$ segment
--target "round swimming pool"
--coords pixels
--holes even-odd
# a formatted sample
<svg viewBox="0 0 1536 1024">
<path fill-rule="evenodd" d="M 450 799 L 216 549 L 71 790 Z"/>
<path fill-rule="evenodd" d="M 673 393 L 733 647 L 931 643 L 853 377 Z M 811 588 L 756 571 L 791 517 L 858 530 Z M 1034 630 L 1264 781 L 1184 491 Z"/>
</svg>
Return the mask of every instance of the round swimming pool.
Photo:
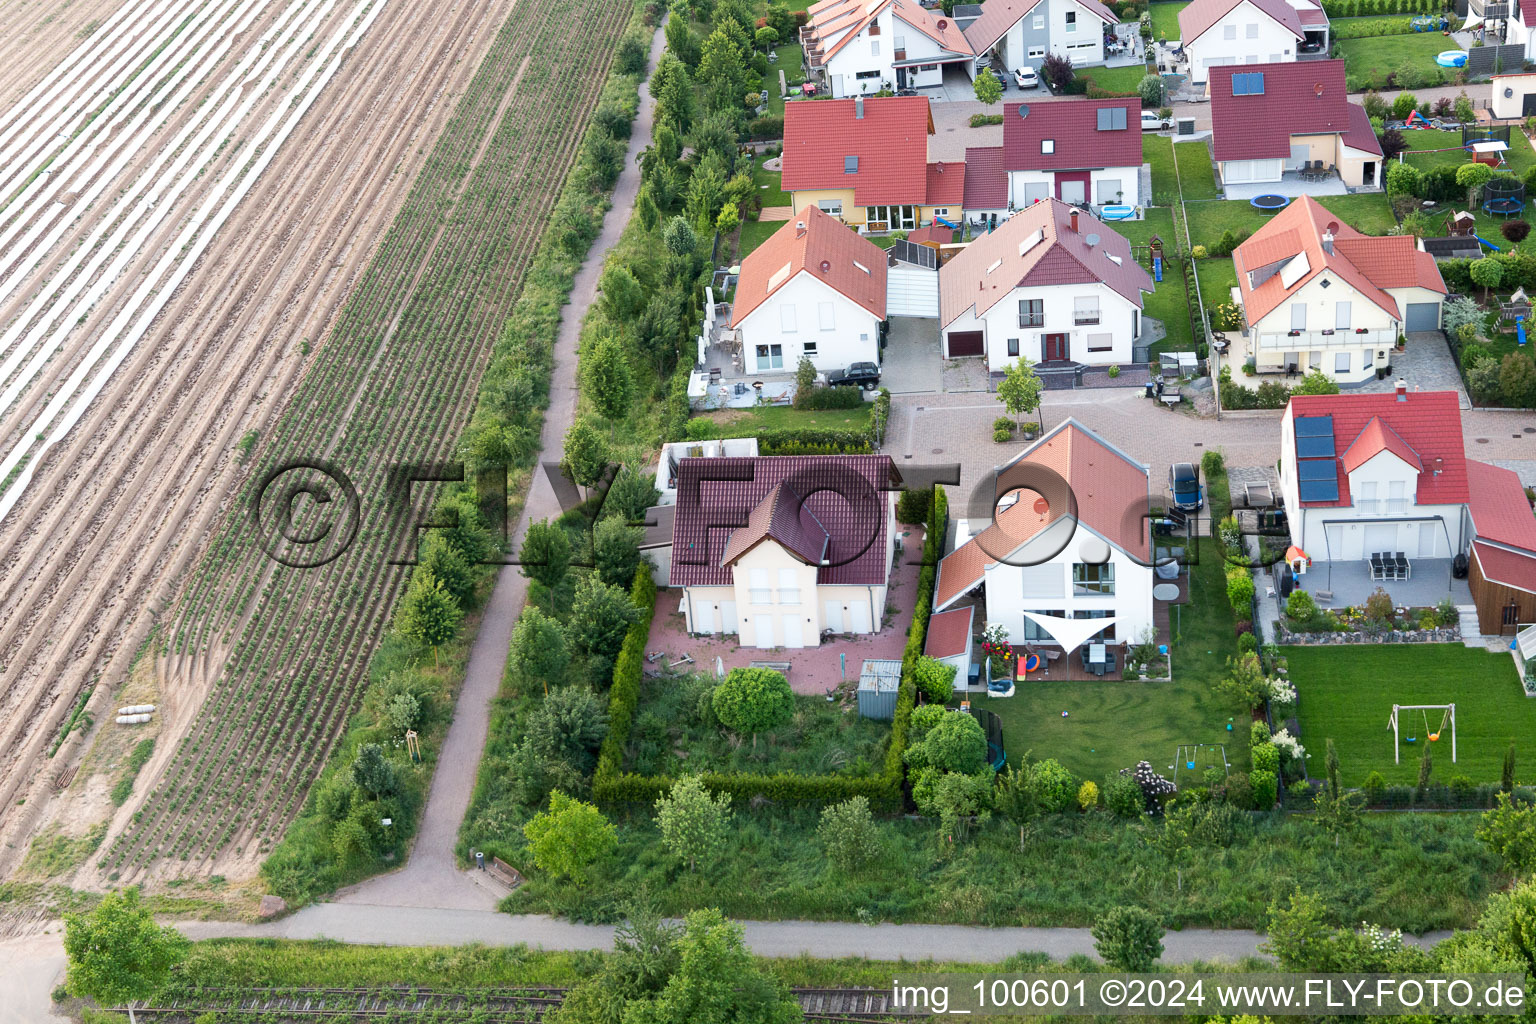
<svg viewBox="0 0 1536 1024">
<path fill-rule="evenodd" d="M 1287 206 L 1291 200 L 1287 197 L 1276 194 L 1261 194 L 1250 199 L 1250 205 L 1260 210 L 1268 212 L 1275 212 Z"/>
<path fill-rule="evenodd" d="M 1468 55 L 1466 50 L 1447 50 L 1439 53 L 1436 58 L 1436 62 L 1439 66 L 1451 68 L 1459 68 L 1465 65 Z"/>
</svg>

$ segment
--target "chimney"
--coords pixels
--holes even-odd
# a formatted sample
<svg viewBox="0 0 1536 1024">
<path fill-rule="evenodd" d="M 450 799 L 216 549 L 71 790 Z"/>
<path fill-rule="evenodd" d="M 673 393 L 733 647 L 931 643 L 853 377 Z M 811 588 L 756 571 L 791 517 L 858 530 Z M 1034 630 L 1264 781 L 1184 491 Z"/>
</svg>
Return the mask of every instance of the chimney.
<svg viewBox="0 0 1536 1024">
<path fill-rule="evenodd" d="M 1075 234 L 1078 230 L 1078 225 L 1079 211 L 1075 207 L 1070 210 L 1069 216 L 1070 220 L 1070 230 Z"/>
<path fill-rule="evenodd" d="M 1321 237 L 1321 243 L 1323 251 L 1327 254 L 1332 255 L 1334 251 L 1333 242 L 1334 244 L 1334 236 L 1332 231 L 1326 229 Z"/>
<path fill-rule="evenodd" d="M 1404 379 L 1400 378 L 1395 383 L 1396 400 L 1399 402 L 1406 402 L 1407 398 L 1407 384 Z"/>
<path fill-rule="evenodd" d="M 864 119 L 864 101 L 862 96 L 855 97 L 855 117 L 860 120 Z"/>
<path fill-rule="evenodd" d="M 798 238 L 803 237 L 806 233 L 806 224 L 803 220 L 796 222 L 796 237 Z"/>
<path fill-rule="evenodd" d="M 1436 477 L 1442 473 L 1444 466 L 1444 457 L 1435 457 L 1432 461 L 1432 472 Z"/>
</svg>

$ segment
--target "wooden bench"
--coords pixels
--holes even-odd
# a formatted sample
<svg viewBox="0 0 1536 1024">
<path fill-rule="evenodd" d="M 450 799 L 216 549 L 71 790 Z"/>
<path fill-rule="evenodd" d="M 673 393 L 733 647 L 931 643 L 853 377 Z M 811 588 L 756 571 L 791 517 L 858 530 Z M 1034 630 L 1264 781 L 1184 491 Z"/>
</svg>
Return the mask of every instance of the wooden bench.
<svg viewBox="0 0 1536 1024">
<path fill-rule="evenodd" d="M 523 880 L 520 874 L 516 869 L 499 858 L 493 857 L 487 870 L 492 875 L 513 888 L 519 887 Z"/>
<path fill-rule="evenodd" d="M 1313 592 L 1313 596 L 1317 604 L 1325 604 L 1330 603 L 1334 600 L 1334 595 L 1332 591 L 1322 590 Z"/>
</svg>

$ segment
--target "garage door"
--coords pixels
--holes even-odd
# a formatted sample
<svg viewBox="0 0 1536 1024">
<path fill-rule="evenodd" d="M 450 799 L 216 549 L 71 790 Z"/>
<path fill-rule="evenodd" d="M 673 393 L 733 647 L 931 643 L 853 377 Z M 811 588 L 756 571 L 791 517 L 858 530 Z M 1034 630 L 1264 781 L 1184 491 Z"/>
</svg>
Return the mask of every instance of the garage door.
<svg viewBox="0 0 1536 1024">
<path fill-rule="evenodd" d="M 1405 325 L 1407 331 L 1434 331 L 1440 328 L 1440 303 L 1406 303 L 1406 318 Z"/>
<path fill-rule="evenodd" d="M 984 343 L 983 332 L 952 332 L 947 335 L 948 343 L 948 358 L 957 358 L 963 356 L 981 356 L 984 352 Z"/>
</svg>

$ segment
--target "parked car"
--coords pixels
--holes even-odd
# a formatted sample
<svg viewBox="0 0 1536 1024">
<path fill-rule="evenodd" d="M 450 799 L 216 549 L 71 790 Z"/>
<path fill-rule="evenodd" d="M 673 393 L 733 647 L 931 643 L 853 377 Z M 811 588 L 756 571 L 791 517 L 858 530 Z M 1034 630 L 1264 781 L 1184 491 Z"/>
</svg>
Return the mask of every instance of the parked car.
<svg viewBox="0 0 1536 1024">
<path fill-rule="evenodd" d="M 827 381 L 830 386 L 855 386 L 867 391 L 875 390 L 879 386 L 880 374 L 878 365 L 873 362 L 855 362 L 842 371 L 833 371 L 828 374 Z"/>
<path fill-rule="evenodd" d="M 1174 122 L 1172 118 L 1161 118 L 1156 111 L 1143 109 L 1141 113 L 1141 127 L 1143 131 L 1159 131 L 1174 128 Z"/>
<path fill-rule="evenodd" d="M 1013 74 L 1015 81 L 1019 89 L 1033 89 L 1038 87 L 1039 83 L 1038 73 L 1034 68 L 1026 66 L 1015 70 Z"/>
<path fill-rule="evenodd" d="M 1170 468 L 1168 489 L 1175 507 L 1184 511 L 1198 511 L 1203 508 L 1204 502 L 1203 491 L 1196 468 L 1192 463 L 1174 463 Z"/>
</svg>

